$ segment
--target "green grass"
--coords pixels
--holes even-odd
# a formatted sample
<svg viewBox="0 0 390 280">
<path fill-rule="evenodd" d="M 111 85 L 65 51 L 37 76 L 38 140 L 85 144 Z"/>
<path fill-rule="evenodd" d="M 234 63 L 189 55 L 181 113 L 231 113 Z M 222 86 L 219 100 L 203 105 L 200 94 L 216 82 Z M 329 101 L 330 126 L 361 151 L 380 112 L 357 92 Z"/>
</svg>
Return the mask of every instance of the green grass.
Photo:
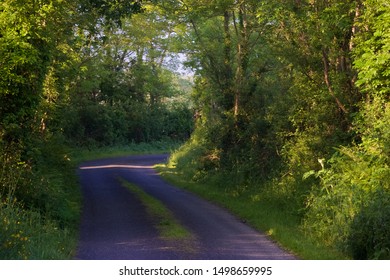
<svg viewBox="0 0 390 280">
<path fill-rule="evenodd" d="M 76 247 L 78 236 L 78 226 L 80 214 L 81 197 L 74 164 L 64 157 L 64 147 L 55 143 L 45 143 L 37 147 L 33 163 L 22 162 L 17 155 L 12 161 L 0 157 L 0 163 L 5 171 L 0 174 L 0 259 L 67 259 L 72 258 Z"/>
<path fill-rule="evenodd" d="M 128 182 L 122 179 L 120 179 L 123 186 L 124 186 L 137 196 L 137 197 L 142 203 L 145 207 L 147 213 L 151 217 L 155 224 L 155 225 L 159 232 L 161 238 L 165 240 L 174 240 L 178 241 L 187 240 L 192 238 L 192 234 L 177 221 L 173 214 L 169 209 L 165 207 L 163 203 L 151 196 L 135 185 Z"/>
<path fill-rule="evenodd" d="M 0 196 L 0 259 L 34 259 L 39 260 L 58 259 L 68 259 L 72 258 L 76 247 L 78 234 L 77 228 L 79 212 L 74 209 L 67 209 L 63 205 L 60 213 L 52 213 L 48 209 L 45 213 L 41 210 L 32 208 L 27 208 L 16 201 L 11 202 L 3 201 Z M 68 220 L 70 217 L 73 221 Z"/>
<path fill-rule="evenodd" d="M 313 260 L 326 259 L 345 259 L 346 257 L 335 250 L 318 244 L 305 235 L 301 228 L 301 220 L 299 216 L 295 215 L 296 211 L 290 205 L 283 203 L 281 199 L 272 190 L 272 186 L 268 189 L 257 186 L 251 186 L 241 190 L 222 187 L 221 185 L 209 182 L 194 182 L 185 177 L 174 168 L 170 168 L 164 165 L 159 165 L 155 167 L 165 179 L 175 185 L 195 193 L 227 209 L 256 229 L 265 232 L 268 236 L 279 244 L 284 248 L 294 254 L 301 259 L 309 259 Z M 229 178 L 224 179 L 229 181 Z"/>
<path fill-rule="evenodd" d="M 192 260 L 192 256 L 197 253 L 196 239 L 192 233 L 183 226 L 180 223 L 175 217 L 173 213 L 161 202 L 148 194 L 138 187 L 119 177 L 120 182 L 140 200 L 145 207 L 147 213 L 154 223 L 155 228 L 158 230 L 160 238 L 165 241 L 167 245 L 173 247 L 171 248 L 182 253 L 181 254 Z"/>
</svg>

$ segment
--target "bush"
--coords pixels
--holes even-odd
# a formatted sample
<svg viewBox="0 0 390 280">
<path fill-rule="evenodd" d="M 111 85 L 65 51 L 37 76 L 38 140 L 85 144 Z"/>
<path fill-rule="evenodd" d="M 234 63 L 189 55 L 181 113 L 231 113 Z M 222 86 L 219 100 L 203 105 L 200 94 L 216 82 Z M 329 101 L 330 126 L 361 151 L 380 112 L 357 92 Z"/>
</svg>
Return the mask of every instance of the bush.
<svg viewBox="0 0 390 280">
<path fill-rule="evenodd" d="M 64 148 L 59 141 L 52 139 L 48 141 L 36 141 L 32 138 L 31 148 L 23 148 L 16 143 L 0 144 L 0 200 L 0 259 L 67 259 L 71 257 L 74 248 L 76 236 L 75 232 L 79 219 L 79 192 L 77 184 L 69 179 L 75 178 L 74 167 L 68 162 Z"/>
<path fill-rule="evenodd" d="M 198 128 L 193 134 L 189 140 L 182 146 L 171 155 L 169 162 L 170 167 L 175 167 L 188 178 L 194 180 L 198 180 L 203 178 L 209 170 L 208 171 L 206 167 L 211 164 L 213 160 L 210 155 L 210 151 L 206 148 L 209 146 L 208 141 L 200 135 L 202 135 L 202 128 Z"/>
<path fill-rule="evenodd" d="M 12 206 L 8 203 L 2 202 L 0 199 L 0 259 L 26 259 L 30 256 L 27 251 L 27 243 L 29 240 L 25 233 L 23 229 L 26 221 L 25 216 L 23 212 L 20 208 Z"/>
<path fill-rule="evenodd" d="M 307 172 L 306 177 L 315 174 L 320 184 L 314 186 L 307 201 L 307 211 L 304 223 L 305 230 L 320 241 L 339 248 L 357 258 L 363 258 L 390 257 L 387 251 L 390 237 L 390 219 L 388 218 L 390 185 L 390 125 L 390 107 L 387 102 L 379 98 L 375 98 L 365 104 L 355 122 L 355 127 L 361 138 L 361 143 L 348 147 L 341 147 L 335 155 L 329 160 L 330 168 L 324 167 L 320 172 Z"/>
<path fill-rule="evenodd" d="M 364 207 L 355 217 L 351 225 L 350 235 L 348 237 L 347 241 L 348 251 L 354 259 L 390 259 L 390 193 L 381 191 L 378 191 L 370 202 L 368 206 Z"/>
<path fill-rule="evenodd" d="M 69 245 L 70 234 L 69 230 L 60 228 L 55 221 L 42 216 L 40 213 L 32 210 L 25 209 L 19 204 L 15 202 L 1 202 L 0 196 L 0 259 L 7 260 L 14 259 L 18 260 L 23 259 L 68 259 L 71 257 L 74 244 Z"/>
</svg>

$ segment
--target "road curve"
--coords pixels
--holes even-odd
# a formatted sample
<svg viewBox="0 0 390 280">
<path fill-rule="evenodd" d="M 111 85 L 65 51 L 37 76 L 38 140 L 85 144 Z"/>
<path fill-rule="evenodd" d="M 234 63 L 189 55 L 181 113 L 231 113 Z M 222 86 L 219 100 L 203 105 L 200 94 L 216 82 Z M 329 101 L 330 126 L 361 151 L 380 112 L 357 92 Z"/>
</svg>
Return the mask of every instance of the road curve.
<svg viewBox="0 0 390 280">
<path fill-rule="evenodd" d="M 132 156 L 100 160 L 83 163 L 78 170 L 83 194 L 83 207 L 80 228 L 80 238 L 75 259 L 109 259 L 113 260 L 124 259 L 143 260 L 178 259 L 224 260 L 267 259 L 271 260 L 288 259 L 294 259 L 294 256 L 284 251 L 266 237 L 240 221 L 225 210 L 210 203 L 186 191 L 178 189 L 161 179 L 153 168 L 154 164 L 166 161 L 168 155 L 147 155 L 145 156 Z M 140 201 L 119 182 L 118 178 L 122 178 L 142 188 L 145 192 L 159 200 L 169 209 L 173 212 L 177 220 L 195 236 L 191 244 L 184 245 L 192 247 L 183 249 L 183 242 L 167 242 L 162 239 Z"/>
</svg>

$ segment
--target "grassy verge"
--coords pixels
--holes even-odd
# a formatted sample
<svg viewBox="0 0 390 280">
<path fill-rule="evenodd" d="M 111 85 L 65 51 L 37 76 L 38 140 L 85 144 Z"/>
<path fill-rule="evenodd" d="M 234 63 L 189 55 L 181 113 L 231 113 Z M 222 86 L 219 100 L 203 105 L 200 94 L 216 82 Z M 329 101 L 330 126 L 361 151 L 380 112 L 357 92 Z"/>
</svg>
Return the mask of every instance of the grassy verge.
<svg viewBox="0 0 390 280">
<path fill-rule="evenodd" d="M 171 211 L 167 208 L 158 200 L 151 196 L 135 185 L 128 182 L 120 178 L 121 183 L 128 189 L 135 194 L 145 207 L 146 211 L 155 223 L 155 225 L 159 232 L 161 238 L 165 240 L 175 240 L 177 241 L 190 239 L 192 238 L 191 233 L 180 224 L 176 219 Z"/>
<path fill-rule="evenodd" d="M 268 191 L 263 187 L 260 192 L 258 187 L 252 186 L 244 190 L 234 190 L 225 188 L 218 184 L 214 184 L 210 182 L 194 182 L 185 177 L 174 168 L 170 168 L 164 165 L 155 166 L 162 176 L 171 183 L 195 193 L 226 208 L 253 227 L 266 233 L 272 239 L 278 243 L 287 250 L 291 252 L 301 259 L 311 259 L 315 260 L 322 259 L 345 259 L 345 256 L 341 255 L 336 251 L 316 243 L 305 235 L 301 228 L 301 222 L 300 217 L 291 213 L 296 213 L 287 205 L 282 203 L 279 196 L 274 195 L 272 191 Z"/>
<path fill-rule="evenodd" d="M 130 183 L 123 179 L 119 178 L 122 184 L 134 194 L 135 194 L 145 207 L 147 213 L 151 218 L 155 226 L 159 233 L 159 237 L 163 240 L 170 246 L 176 250 L 187 256 L 188 259 L 191 259 L 193 255 L 197 253 L 196 239 L 191 232 L 181 225 L 174 215 L 163 203 L 151 196 L 135 185 Z"/>
</svg>

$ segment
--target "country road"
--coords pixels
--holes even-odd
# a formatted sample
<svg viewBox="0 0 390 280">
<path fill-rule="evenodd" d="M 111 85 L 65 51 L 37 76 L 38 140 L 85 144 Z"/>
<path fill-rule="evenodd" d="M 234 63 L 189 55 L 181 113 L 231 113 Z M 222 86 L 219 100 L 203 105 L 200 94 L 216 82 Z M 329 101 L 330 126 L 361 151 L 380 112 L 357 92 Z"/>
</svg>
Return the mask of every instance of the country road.
<svg viewBox="0 0 390 280">
<path fill-rule="evenodd" d="M 230 260 L 261 259 L 295 259 L 292 255 L 284 251 L 271 241 L 263 234 L 256 231 L 243 223 L 225 210 L 210 203 L 186 191 L 181 190 L 169 184 L 160 178 L 153 168 L 154 164 L 163 162 L 167 159 L 167 155 L 149 155 L 145 156 L 132 156 L 92 161 L 83 163 L 78 170 L 83 194 L 83 207 L 78 248 L 75 259 L 109 259 L 158 260 L 165 259 L 169 260 L 192 259 Z M 193 237 L 190 242 L 168 241 L 160 237 L 157 229 L 138 197 L 122 185 L 118 177 L 134 184 L 150 195 L 162 202 L 174 215 L 181 225 L 191 232 Z"/>
</svg>

